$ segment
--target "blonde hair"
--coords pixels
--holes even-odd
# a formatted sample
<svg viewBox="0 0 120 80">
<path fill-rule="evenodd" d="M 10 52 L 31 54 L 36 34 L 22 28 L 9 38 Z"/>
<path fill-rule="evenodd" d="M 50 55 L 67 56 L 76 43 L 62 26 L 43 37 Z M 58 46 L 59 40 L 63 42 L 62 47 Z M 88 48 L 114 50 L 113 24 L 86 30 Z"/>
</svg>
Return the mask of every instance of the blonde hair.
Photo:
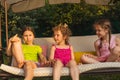
<svg viewBox="0 0 120 80">
<path fill-rule="evenodd" d="M 62 24 L 61 22 L 60 24 L 56 26 L 53 28 L 53 32 L 57 31 L 61 31 L 61 32 L 64 38 L 65 37 L 66 37 L 65 42 L 65 44 L 69 44 L 69 36 L 72 35 L 71 31 L 66 23 Z"/>
</svg>

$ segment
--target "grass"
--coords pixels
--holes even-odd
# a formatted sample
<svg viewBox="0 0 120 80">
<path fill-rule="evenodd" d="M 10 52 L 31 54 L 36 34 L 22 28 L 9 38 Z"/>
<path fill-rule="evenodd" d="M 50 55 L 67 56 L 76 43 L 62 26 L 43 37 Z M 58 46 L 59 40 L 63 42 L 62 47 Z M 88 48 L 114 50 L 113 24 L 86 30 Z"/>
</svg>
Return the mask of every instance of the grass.
<svg viewBox="0 0 120 80">
<path fill-rule="evenodd" d="M 110 74 L 108 75 L 109 74 L 104 75 L 106 74 L 100 75 L 96 74 L 98 75 L 82 75 L 80 76 L 80 80 L 120 80 L 120 74 Z M 52 77 L 47 77 L 43 78 L 39 77 L 40 78 L 34 78 L 34 80 L 52 80 Z M 69 77 L 71 76 L 64 76 L 66 77 L 61 77 L 61 80 L 73 80 Z M 11 80 L 23 80 L 23 78 L 10 78 L 12 79 L 8 79 Z M 0 80 L 2 80 L 1 78 Z"/>
<path fill-rule="evenodd" d="M 82 74 L 80 80 L 120 80 L 120 74 L 116 74 L 112 73 L 114 74 L 109 74 L 97 75 L 99 74 L 95 75 L 89 75 L 87 76 L 88 75 L 82 76 Z"/>
</svg>

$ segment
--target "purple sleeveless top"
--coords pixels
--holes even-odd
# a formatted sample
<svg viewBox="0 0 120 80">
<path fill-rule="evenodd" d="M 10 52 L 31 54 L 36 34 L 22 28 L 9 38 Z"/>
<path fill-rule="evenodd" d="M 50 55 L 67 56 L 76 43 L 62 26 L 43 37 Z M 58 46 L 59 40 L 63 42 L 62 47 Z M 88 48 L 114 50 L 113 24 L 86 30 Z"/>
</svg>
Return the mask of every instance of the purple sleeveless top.
<svg viewBox="0 0 120 80">
<path fill-rule="evenodd" d="M 115 40 L 115 36 L 111 36 L 110 46 L 109 47 L 109 43 L 102 43 L 102 47 L 99 49 L 100 57 L 98 58 L 100 58 L 104 61 L 106 61 L 111 52 L 110 51 L 111 48 L 112 50 L 116 45 Z M 98 45 L 100 45 L 100 39 L 98 39 L 97 42 Z M 100 59 L 100 61 L 101 61 L 101 60 Z M 110 49 L 109 49 L 109 48 L 110 48 Z"/>
<path fill-rule="evenodd" d="M 71 50 L 69 45 L 69 48 L 62 48 L 64 49 L 58 48 L 55 46 L 56 49 L 55 50 L 54 59 L 59 59 L 64 65 L 65 66 L 71 59 Z"/>
</svg>

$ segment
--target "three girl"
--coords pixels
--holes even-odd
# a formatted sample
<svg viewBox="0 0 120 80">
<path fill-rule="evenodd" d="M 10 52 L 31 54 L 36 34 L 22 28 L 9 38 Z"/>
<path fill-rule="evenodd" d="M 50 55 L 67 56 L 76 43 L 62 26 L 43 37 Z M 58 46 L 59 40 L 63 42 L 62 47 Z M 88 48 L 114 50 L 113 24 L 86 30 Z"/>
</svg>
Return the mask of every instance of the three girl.
<svg viewBox="0 0 120 80">
<path fill-rule="evenodd" d="M 38 58 L 38 54 L 43 64 L 46 64 L 47 62 L 46 58 L 41 54 L 42 52 L 42 48 L 39 46 L 33 44 L 34 37 L 34 33 L 31 27 L 25 27 L 25 28 L 22 33 L 23 41 L 24 42 L 22 45 L 22 42 L 20 38 L 16 35 L 9 39 L 9 43 L 7 49 L 7 55 L 12 55 L 13 57 L 13 61 L 12 65 L 16 67 L 21 68 L 23 67 L 25 74 L 25 79 L 23 80 L 32 80 L 34 75 L 34 69 L 40 66 L 42 64 L 39 64 Z"/>
<path fill-rule="evenodd" d="M 98 39 L 94 42 L 94 46 L 97 54 L 97 56 L 95 56 L 90 54 L 86 54 L 81 57 L 82 62 L 85 63 L 91 63 L 106 62 L 110 62 L 117 61 L 119 60 L 120 50 L 120 46 L 117 44 L 120 44 L 120 39 L 113 35 L 111 35 L 111 24 L 109 20 L 107 19 L 102 19 L 98 20 L 97 22 L 95 22 L 93 26 L 94 26 L 96 33 L 96 34 L 98 37 Z"/>
<path fill-rule="evenodd" d="M 16 35 L 9 39 L 9 42 L 7 50 L 7 54 L 9 55 L 13 55 L 13 66 L 15 66 L 19 68 L 22 68 L 23 66 L 25 73 L 25 80 L 32 80 L 34 75 L 33 73 L 33 69 L 37 68 L 39 66 L 37 54 L 45 65 L 47 62 L 46 58 L 41 54 L 42 50 L 39 46 L 33 44 L 34 35 L 33 31 L 30 27 L 26 27 L 23 31 L 23 39 L 24 44 L 20 43 L 22 42 L 20 38 Z M 70 74 L 72 78 L 72 80 L 79 80 L 79 71 L 77 65 L 75 61 L 73 52 L 73 48 L 69 43 L 69 36 L 71 35 L 71 31 L 70 30 L 66 24 L 59 24 L 59 25 L 53 28 L 54 35 L 54 39 L 56 43 L 51 48 L 49 60 L 53 63 L 53 80 L 60 80 L 61 71 L 62 67 L 64 67 L 65 66 L 70 68 Z M 120 38 L 117 37 L 113 35 L 111 35 L 111 24 L 109 20 L 107 19 L 101 19 L 94 23 L 94 25 L 93 25 L 96 31 L 98 38 L 94 43 L 95 48 L 97 55 L 98 56 L 96 56 L 89 54 L 84 54 L 81 59 L 83 63 L 94 63 L 105 62 L 116 61 L 120 61 Z"/>
<path fill-rule="evenodd" d="M 59 24 L 59 25 L 53 28 L 54 35 L 54 39 L 56 43 L 57 44 L 54 44 L 51 48 L 51 50 L 49 60 L 53 62 L 53 80 L 60 80 L 60 78 L 62 67 L 66 66 L 69 67 L 70 71 L 70 74 L 72 78 L 72 80 L 79 80 L 79 71 L 77 65 L 75 61 L 73 52 L 73 48 L 69 43 L 69 36 L 71 35 L 71 31 L 70 30 L 66 24 Z"/>
</svg>

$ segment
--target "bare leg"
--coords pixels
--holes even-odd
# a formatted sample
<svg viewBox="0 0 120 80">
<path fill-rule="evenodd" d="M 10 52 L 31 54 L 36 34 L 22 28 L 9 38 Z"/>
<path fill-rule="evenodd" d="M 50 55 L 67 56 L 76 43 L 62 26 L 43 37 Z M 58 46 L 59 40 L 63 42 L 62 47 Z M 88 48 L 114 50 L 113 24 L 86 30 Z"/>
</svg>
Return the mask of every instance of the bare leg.
<svg viewBox="0 0 120 80">
<path fill-rule="evenodd" d="M 12 61 L 11 66 L 18 67 L 18 65 L 13 55 L 12 57 Z"/>
<path fill-rule="evenodd" d="M 34 69 L 37 67 L 34 62 L 28 61 L 26 63 L 25 61 L 24 69 L 25 75 L 25 79 L 23 80 L 32 80 L 34 76 Z"/>
<path fill-rule="evenodd" d="M 115 54 L 110 54 L 110 55 L 106 61 L 107 62 L 115 62 L 119 56 Z"/>
<path fill-rule="evenodd" d="M 60 60 L 57 60 L 54 65 L 53 72 L 53 80 L 60 80 L 61 70 L 63 66 L 63 65 Z"/>
<path fill-rule="evenodd" d="M 120 56 L 120 47 L 118 46 L 116 46 L 111 52 L 110 56 L 108 57 L 107 62 L 113 62 L 119 60 Z"/>
<path fill-rule="evenodd" d="M 70 70 L 70 74 L 72 78 L 72 80 L 79 80 L 79 73 L 80 73 L 77 66 L 76 62 L 73 60 L 71 60 L 67 65 L 69 66 Z"/>
<path fill-rule="evenodd" d="M 84 54 L 81 58 L 81 61 L 84 63 L 99 63 L 99 61 L 98 61 L 93 58 L 89 57 L 85 55 Z"/>
<path fill-rule="evenodd" d="M 22 49 L 21 41 L 17 41 L 19 42 L 14 42 L 12 45 L 12 52 L 13 56 L 16 61 L 16 64 L 14 64 L 15 62 L 13 62 L 13 66 L 14 65 L 18 64 L 17 65 L 17 67 L 20 68 L 23 66 L 24 62 L 24 58 L 23 54 Z"/>
</svg>

